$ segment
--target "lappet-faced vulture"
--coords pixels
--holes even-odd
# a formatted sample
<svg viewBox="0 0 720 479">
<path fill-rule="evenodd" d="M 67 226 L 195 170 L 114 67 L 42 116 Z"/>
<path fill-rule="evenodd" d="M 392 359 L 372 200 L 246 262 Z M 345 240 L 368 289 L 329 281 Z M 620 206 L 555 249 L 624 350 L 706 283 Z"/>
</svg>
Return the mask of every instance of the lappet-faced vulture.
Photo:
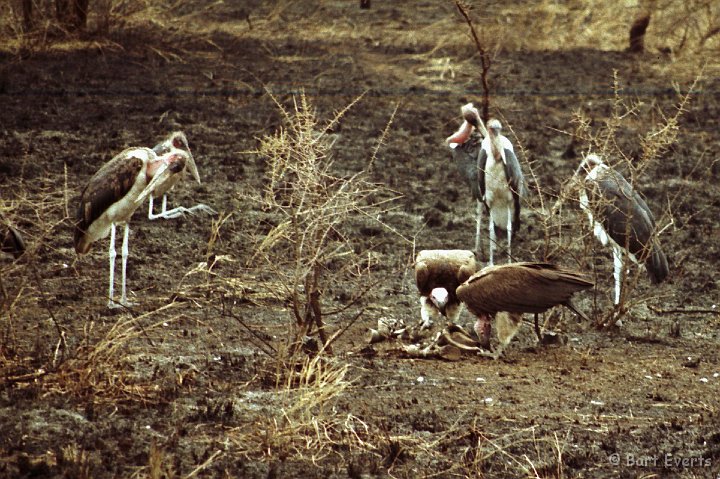
<svg viewBox="0 0 720 479">
<path fill-rule="evenodd" d="M 482 346 L 486 349 L 490 350 L 490 333 L 492 320 L 495 319 L 499 345 L 495 352 L 486 354 L 495 359 L 499 357 L 516 333 L 520 325 L 522 314 L 527 313 L 538 314 L 558 305 L 564 305 L 583 318 L 588 319 L 575 308 L 570 299 L 576 292 L 593 287 L 593 283 L 578 272 L 547 263 L 523 262 L 503 265 L 489 266 L 479 271 L 458 287 L 456 291 L 457 296 L 477 318 L 474 329 Z"/>
<path fill-rule="evenodd" d="M 417 255 L 415 265 L 415 273 L 416 283 L 420 296 L 422 327 L 427 328 L 431 326 L 434 320 L 441 314 L 445 316 L 451 321 L 457 321 L 461 311 L 461 304 L 456 295 L 456 288 L 469 278 L 477 271 L 477 267 L 474 252 L 467 250 L 422 250 Z"/>
</svg>

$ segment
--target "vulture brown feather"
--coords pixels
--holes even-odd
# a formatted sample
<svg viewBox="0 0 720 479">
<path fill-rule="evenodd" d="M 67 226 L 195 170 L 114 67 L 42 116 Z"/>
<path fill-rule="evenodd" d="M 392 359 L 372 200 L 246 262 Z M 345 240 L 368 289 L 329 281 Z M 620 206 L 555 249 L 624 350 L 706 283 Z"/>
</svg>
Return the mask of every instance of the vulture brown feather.
<svg viewBox="0 0 720 479">
<path fill-rule="evenodd" d="M 429 327 L 433 319 L 439 313 L 444 315 L 452 321 L 456 320 L 460 313 L 461 304 L 457 297 L 456 292 L 457 287 L 473 275 L 478 270 L 474 253 L 468 250 L 422 250 L 417 255 L 415 265 L 415 272 L 416 284 L 421 297 L 421 314 L 424 326 Z M 441 304 L 433 299 L 433 291 L 439 288 L 444 289 L 447 294 L 446 299 Z"/>
<path fill-rule="evenodd" d="M 475 325 L 475 330 L 482 346 L 489 349 L 490 326 L 492 319 L 496 319 L 500 346 L 491 356 L 497 359 L 515 334 L 519 326 L 522 314 L 527 313 L 539 314 L 557 305 L 564 305 L 582 316 L 571 303 L 572 296 L 577 292 L 593 287 L 594 283 L 578 272 L 547 263 L 522 262 L 518 263 L 487 267 L 478 272 L 457 288 L 456 295 L 478 319 Z"/>
</svg>

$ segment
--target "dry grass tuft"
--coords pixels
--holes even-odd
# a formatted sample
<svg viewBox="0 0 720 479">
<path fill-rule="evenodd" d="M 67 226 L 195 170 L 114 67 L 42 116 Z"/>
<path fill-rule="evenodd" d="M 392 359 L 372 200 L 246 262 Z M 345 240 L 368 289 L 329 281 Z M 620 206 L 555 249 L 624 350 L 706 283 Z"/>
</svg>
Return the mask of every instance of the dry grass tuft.
<svg viewBox="0 0 720 479">
<path fill-rule="evenodd" d="M 369 426 L 351 414 L 340 414 L 335 409 L 336 400 L 346 393 L 352 382 L 348 379 L 349 364 L 322 356 L 305 357 L 299 362 L 279 367 L 274 361 L 276 386 L 274 392 L 265 399 L 271 402 L 271 409 L 274 413 L 259 418 L 256 423 L 229 430 L 228 436 L 240 453 L 249 457 L 291 457 L 304 462 L 315 463 L 337 452 L 340 446 L 353 449 L 370 447 Z M 251 408 L 242 415 L 257 416 L 257 412 Z"/>
<path fill-rule="evenodd" d="M 175 307 L 175 302 L 139 316 L 130 315 L 121 317 L 93 344 L 95 322 L 91 321 L 85 324 L 85 337 L 71 359 L 61 363 L 57 369 L 46 377 L 43 385 L 52 392 L 60 394 L 69 394 L 82 398 L 91 398 L 94 402 L 101 403 L 119 404 L 139 402 L 147 404 L 154 404 L 162 402 L 168 393 L 167 389 L 182 386 L 182 378 L 176 378 L 179 384 L 164 385 L 147 376 L 139 378 L 132 360 L 135 341 L 147 342 L 152 348 L 153 342 L 149 333 L 178 319 L 176 316 L 167 317 L 163 314 Z M 161 315 L 161 319 L 154 318 Z"/>
</svg>

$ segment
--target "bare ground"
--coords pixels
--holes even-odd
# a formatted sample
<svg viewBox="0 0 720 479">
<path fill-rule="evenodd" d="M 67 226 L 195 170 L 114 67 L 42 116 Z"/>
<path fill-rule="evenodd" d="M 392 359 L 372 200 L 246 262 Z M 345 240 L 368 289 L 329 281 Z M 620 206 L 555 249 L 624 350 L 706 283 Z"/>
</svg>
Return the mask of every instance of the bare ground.
<svg viewBox="0 0 720 479">
<path fill-rule="evenodd" d="M 474 211 L 464 184 L 459 181 L 442 140 L 458 127 L 459 105 L 479 99 L 477 58 L 471 44 L 456 48 L 422 32 L 444 20 L 461 32 L 465 28 L 453 8 L 428 2 L 387 6 L 377 2 L 369 12 L 337 1 L 304 13 L 218 6 L 192 18 L 196 32 L 171 22 L 157 29 L 130 27 L 111 36 L 112 44 L 87 42 L 70 48 L 3 53 L 0 81 L 0 185 L 5 214 L 25 235 L 30 251 L 18 262 L 2 259 L 2 284 L 6 294 L 1 316 L 0 475 L 17 477 L 716 477 L 720 472 L 720 386 L 718 290 L 718 173 L 720 100 L 718 75 L 706 72 L 679 123 L 680 138 L 636 181 L 653 209 L 675 222 L 660 238 L 672 265 L 669 281 L 653 288 L 641 273 L 622 326 L 600 331 L 564 312 L 553 313 L 567 345 L 536 346 L 532 329 L 525 326 L 499 362 L 467 355 L 458 361 L 412 359 L 389 342 L 367 348 L 367 330 L 384 316 L 415 322 L 420 313 L 410 268 L 414 249 L 472 247 Z M 294 384 L 261 349 L 283 349 L 290 325 L 285 303 L 268 293 L 272 279 L 248 265 L 254 243 L 268 229 L 245 196 L 262 187 L 265 161 L 253 153 L 258 138 L 282 126 L 282 118 L 268 91 L 286 105 L 303 89 L 324 119 L 367 92 L 343 119 L 333 155 L 340 175 L 357 171 L 367 162 L 396 105 L 400 105 L 387 141 L 379 150 L 374 178 L 402 195 L 395 210 L 382 219 L 403 236 L 385 229 L 358 225 L 358 245 L 373 251 L 373 278 L 380 281 L 361 317 L 334 345 L 334 357 L 315 365 L 334 396 L 320 401 Z M 532 166 L 531 190 L 539 185 L 551 202 L 580 160 L 566 157 L 572 113 L 581 109 L 599 128 L 613 112 L 612 70 L 617 70 L 624 99 L 638 108 L 616 137 L 629 158 L 642 155 L 638 140 L 678 104 L 673 84 L 687 91 L 695 72 L 673 70 L 669 56 L 583 49 L 550 51 L 500 51 L 492 68 L 493 103 L 512 130 L 524 167 Z M 136 305 L 131 315 L 106 312 L 107 259 L 104 241 L 82 259 L 74 255 L 70 222 L 79 190 L 99 166 L 127 146 L 152 145 L 173 128 L 187 132 L 204 184 L 184 183 L 169 196 L 173 204 L 207 203 L 227 216 L 215 245 L 209 245 L 214 218 L 200 216 L 149 222 L 142 207 L 131 223 L 129 286 Z M 537 193 L 524 213 L 516 254 L 521 260 L 547 259 L 585 270 L 597 279 L 597 288 L 578 302 L 596 320 L 611 309 L 612 265 L 610 253 L 583 239 L 582 218 L 570 204 L 563 249 L 546 249 Z M 331 285 L 324 299 L 340 305 L 347 295 L 343 285 Z M 327 319 L 333 332 L 350 320 L 342 316 Z M 58 324 L 68 347 L 58 351 Z"/>
</svg>

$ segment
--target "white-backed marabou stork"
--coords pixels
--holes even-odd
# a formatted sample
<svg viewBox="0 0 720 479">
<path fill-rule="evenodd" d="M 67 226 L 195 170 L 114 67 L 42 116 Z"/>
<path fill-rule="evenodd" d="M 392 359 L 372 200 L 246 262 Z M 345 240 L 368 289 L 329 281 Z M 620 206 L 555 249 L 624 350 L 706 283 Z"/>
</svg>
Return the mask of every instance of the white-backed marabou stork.
<svg viewBox="0 0 720 479">
<path fill-rule="evenodd" d="M 480 233 L 482 226 L 482 206 L 489 211 L 489 265 L 494 265 L 494 251 L 496 244 L 496 228 L 506 232 L 508 247 L 508 259 L 512 261 L 511 243 L 513 231 L 517 231 L 520 223 L 520 202 L 525 190 L 523 174 L 511 141 L 500 133 L 502 126 L 498 119 L 491 119 L 486 130 L 479 113 L 470 102 L 461 109 L 464 121 L 460 129 L 446 140 L 452 151 L 452 157 L 456 162 L 461 174 L 469 183 L 473 197 L 477 201 L 476 240 L 476 252 L 480 250 Z M 477 129 L 484 138 L 471 134 Z"/>
<path fill-rule="evenodd" d="M 587 214 L 595 236 L 605 246 L 609 244 L 613 250 L 615 287 L 614 304 L 620 304 L 623 264 L 623 249 L 634 263 L 643 262 L 651 282 L 657 284 L 665 280 L 669 272 L 667 259 L 658 242 L 654 216 L 646 203 L 625 179 L 622 175 L 605 164 L 598 155 L 590 154 L 582 162 L 575 175 L 585 173 L 584 187 L 580 194 L 580 206 Z"/>
<path fill-rule="evenodd" d="M 164 181 L 157 184 L 153 192 L 149 197 L 148 219 L 153 220 L 160 218 L 167 219 L 174 219 L 186 213 L 193 214 L 198 211 L 213 215 L 218 213 L 207 205 L 199 204 L 189 208 L 180 206 L 167 210 L 167 193 L 184 175 L 176 174 L 170 176 Z M 164 140 L 153 147 L 153 151 L 160 156 L 175 148 L 186 152 L 188 156 L 187 164 L 186 166 L 197 183 L 201 184 L 199 173 L 192 154 L 186 137 L 184 133 L 180 131 L 175 131 L 168 135 Z M 153 214 L 154 198 L 162 198 L 161 212 L 158 214 Z"/>
<path fill-rule="evenodd" d="M 460 316 L 462 306 L 456 295 L 456 288 L 469 278 L 477 271 L 477 267 L 474 252 L 467 250 L 422 250 L 417 255 L 415 265 L 415 278 L 420 297 L 422 324 L 421 329 L 429 328 L 440 313 L 445 316 L 452 322 L 456 322 Z"/>
<path fill-rule="evenodd" d="M 162 184 L 170 178 L 182 172 L 190 157 L 186 151 L 172 147 L 165 153 L 159 156 L 150 148 L 131 148 L 124 150 L 99 169 L 89 181 L 81 194 L 75 223 L 74 244 L 76 252 L 81 255 L 87 253 L 94 242 L 110 235 L 109 260 L 110 264 L 109 277 L 108 308 L 128 306 L 126 291 L 126 274 L 128 251 L 129 228 L 128 223 L 133 213 L 158 184 Z M 115 244 L 116 224 L 124 225 L 124 232 L 122 248 L 122 288 L 120 302 L 114 302 L 114 268 L 116 255 Z"/>
<path fill-rule="evenodd" d="M 594 284 L 578 272 L 547 263 L 520 262 L 486 267 L 476 273 L 456 289 L 457 296 L 477 318 L 474 329 L 483 348 L 490 350 L 490 335 L 492 319 L 495 319 L 499 345 L 496 351 L 481 354 L 497 359 L 514 336 L 519 328 L 522 314 L 527 313 L 539 314 L 557 305 L 564 305 L 583 318 L 588 319 L 571 303 L 571 298 L 576 292 L 593 287 Z"/>
</svg>

